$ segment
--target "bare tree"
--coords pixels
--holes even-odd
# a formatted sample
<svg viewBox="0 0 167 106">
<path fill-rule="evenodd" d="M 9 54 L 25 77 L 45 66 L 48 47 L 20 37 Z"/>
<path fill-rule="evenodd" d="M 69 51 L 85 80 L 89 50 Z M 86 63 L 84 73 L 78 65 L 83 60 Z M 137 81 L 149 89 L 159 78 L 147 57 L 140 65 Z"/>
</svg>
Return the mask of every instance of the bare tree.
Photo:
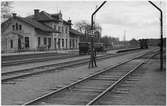
<svg viewBox="0 0 167 106">
<path fill-rule="evenodd" d="M 83 33 L 87 33 L 90 32 L 91 28 L 91 25 L 87 22 L 84 20 L 81 21 L 76 23 L 74 27 L 79 31 Z M 100 32 L 101 33 L 102 28 L 101 27 L 97 22 L 94 26 L 94 30 Z"/>
<path fill-rule="evenodd" d="M 85 35 L 81 37 L 83 38 L 79 39 L 86 42 L 89 41 L 90 41 L 91 26 L 89 23 L 83 20 L 81 21 L 76 23 L 74 26 L 78 31 L 84 34 Z M 93 31 L 94 29 L 94 41 L 96 42 L 100 42 L 101 34 L 101 32 L 102 28 L 101 27 L 97 22 L 94 26 Z"/>
<path fill-rule="evenodd" d="M 76 23 L 74 27 L 79 31 L 83 33 L 85 33 L 86 29 L 86 26 L 89 24 L 85 21 L 83 20 L 81 21 Z"/>
<path fill-rule="evenodd" d="M 12 8 L 13 1 L 2 1 L 1 4 L 1 18 L 2 22 L 6 20 L 11 17 L 12 11 L 11 12 Z"/>
</svg>

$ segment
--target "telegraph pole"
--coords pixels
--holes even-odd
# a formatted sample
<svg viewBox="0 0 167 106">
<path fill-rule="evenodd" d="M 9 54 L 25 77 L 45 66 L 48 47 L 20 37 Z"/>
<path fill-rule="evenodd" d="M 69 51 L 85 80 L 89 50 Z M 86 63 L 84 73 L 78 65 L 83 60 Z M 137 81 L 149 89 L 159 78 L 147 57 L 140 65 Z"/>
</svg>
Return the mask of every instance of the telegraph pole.
<svg viewBox="0 0 167 106">
<path fill-rule="evenodd" d="M 91 39 L 91 51 L 90 58 L 89 67 L 90 69 L 90 64 L 93 69 L 95 63 L 95 68 L 97 66 L 96 63 L 95 52 L 94 54 L 95 50 L 94 52 L 94 32 L 93 34 L 94 26 L 94 16 L 97 12 L 107 1 L 105 1 L 94 11 L 96 12 L 93 12 L 92 16 L 91 14 L 91 32 L 92 32 L 90 37 Z"/>
<path fill-rule="evenodd" d="M 149 1 L 149 3 L 155 7 L 159 12 L 160 10 L 160 32 L 161 34 L 160 38 L 161 36 L 160 40 L 161 44 L 160 42 L 160 69 L 163 70 L 163 14 L 162 10 L 153 3 L 154 2 Z"/>
</svg>

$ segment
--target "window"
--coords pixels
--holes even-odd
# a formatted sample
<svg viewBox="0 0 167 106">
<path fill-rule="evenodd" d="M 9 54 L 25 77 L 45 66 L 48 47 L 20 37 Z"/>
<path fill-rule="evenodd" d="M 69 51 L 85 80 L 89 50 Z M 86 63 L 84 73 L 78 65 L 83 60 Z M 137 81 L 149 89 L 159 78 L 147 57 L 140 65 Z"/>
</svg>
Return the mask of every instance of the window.
<svg viewBox="0 0 167 106">
<path fill-rule="evenodd" d="M 66 41 L 66 48 L 68 48 L 67 45 L 67 38 Z"/>
<path fill-rule="evenodd" d="M 16 23 L 16 32 L 18 29 L 18 23 Z"/>
<path fill-rule="evenodd" d="M 66 33 L 68 33 L 68 27 L 66 27 Z"/>
<path fill-rule="evenodd" d="M 18 38 L 18 48 L 19 50 L 22 49 L 21 38 Z"/>
<path fill-rule="evenodd" d="M 15 25 L 12 25 L 13 32 L 15 29 Z"/>
<path fill-rule="evenodd" d="M 57 30 L 56 25 L 54 25 L 54 30 Z"/>
<path fill-rule="evenodd" d="M 73 42 L 73 49 L 75 46 L 74 38 L 72 42 Z"/>
<path fill-rule="evenodd" d="M 60 48 L 60 39 L 58 39 L 58 48 Z"/>
<path fill-rule="evenodd" d="M 64 33 L 64 27 L 62 25 L 62 33 Z"/>
<path fill-rule="evenodd" d="M 51 46 L 51 38 L 48 38 L 48 48 L 52 47 Z"/>
<path fill-rule="evenodd" d="M 77 43 L 77 38 L 76 41 L 76 49 L 77 47 L 78 44 Z"/>
<path fill-rule="evenodd" d="M 64 47 L 64 39 L 62 39 L 62 47 Z"/>
<path fill-rule="evenodd" d="M 13 47 L 13 40 L 10 40 L 10 44 L 12 45 L 10 45 L 12 49 Z"/>
<path fill-rule="evenodd" d="M 29 37 L 25 37 L 25 48 L 29 48 Z"/>
<path fill-rule="evenodd" d="M 54 43 L 55 49 L 57 44 L 57 39 L 55 37 L 54 39 Z"/>
<path fill-rule="evenodd" d="M 38 37 L 38 45 L 39 47 L 41 43 L 40 42 L 40 37 Z"/>
<path fill-rule="evenodd" d="M 58 26 L 58 31 L 61 32 L 61 28 L 62 27 Z"/>
<path fill-rule="evenodd" d="M 72 48 L 72 40 L 70 38 L 70 48 Z"/>
<path fill-rule="evenodd" d="M 19 30 L 22 30 L 22 25 L 19 25 Z"/>
<path fill-rule="evenodd" d="M 48 44 L 47 43 L 47 38 L 44 38 L 44 45 Z"/>
</svg>

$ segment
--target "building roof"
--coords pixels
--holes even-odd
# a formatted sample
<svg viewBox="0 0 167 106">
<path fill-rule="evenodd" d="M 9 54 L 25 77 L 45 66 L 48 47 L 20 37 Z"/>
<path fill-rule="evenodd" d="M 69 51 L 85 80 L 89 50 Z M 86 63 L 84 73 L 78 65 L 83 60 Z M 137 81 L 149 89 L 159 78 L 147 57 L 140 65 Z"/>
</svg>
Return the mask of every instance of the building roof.
<svg viewBox="0 0 167 106">
<path fill-rule="evenodd" d="M 12 19 L 17 19 L 26 23 L 39 30 L 46 32 L 52 32 L 59 33 L 58 31 L 54 31 L 56 30 L 51 27 L 47 25 L 43 24 L 43 22 L 53 21 L 56 22 L 62 22 L 67 25 L 71 25 L 71 24 L 70 20 L 69 22 L 62 19 L 62 15 L 61 12 L 56 14 L 50 14 L 44 11 L 39 12 L 37 15 L 31 15 L 27 17 L 23 17 L 15 16 L 9 19 L 3 23 L 1 24 L 3 29 L 5 30 L 9 25 Z M 72 30 L 71 32 L 74 33 L 79 33 L 77 32 Z"/>
<path fill-rule="evenodd" d="M 31 15 L 25 18 L 34 19 L 38 21 L 58 21 L 53 18 L 47 13 L 43 11 L 42 11 L 40 12 L 39 13 L 36 17 L 33 15 Z"/>
<path fill-rule="evenodd" d="M 65 24 L 69 25 L 72 23 L 69 23 L 69 22 L 62 19 L 59 19 L 59 15 L 61 15 L 61 13 L 54 14 L 50 14 L 44 11 L 41 11 L 41 13 L 40 11 L 36 17 L 33 15 L 31 15 L 25 18 L 27 18 L 35 19 L 35 20 L 43 22 L 44 21 L 48 21 L 61 22 L 61 21 Z"/>
<path fill-rule="evenodd" d="M 53 32 L 53 29 L 52 28 L 45 25 L 35 20 L 27 18 L 22 18 L 18 17 L 18 19 L 27 23 L 38 29 L 42 30 L 43 31 L 49 32 Z"/>
</svg>

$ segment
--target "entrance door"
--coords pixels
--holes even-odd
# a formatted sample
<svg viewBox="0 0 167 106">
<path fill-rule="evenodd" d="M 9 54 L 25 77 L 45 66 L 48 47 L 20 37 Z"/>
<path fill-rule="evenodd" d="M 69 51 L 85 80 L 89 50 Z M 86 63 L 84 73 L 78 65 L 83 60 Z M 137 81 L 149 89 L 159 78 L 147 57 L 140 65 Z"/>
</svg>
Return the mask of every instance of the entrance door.
<svg viewBox="0 0 167 106">
<path fill-rule="evenodd" d="M 18 38 L 18 50 L 22 49 L 21 48 L 21 38 Z"/>
</svg>

